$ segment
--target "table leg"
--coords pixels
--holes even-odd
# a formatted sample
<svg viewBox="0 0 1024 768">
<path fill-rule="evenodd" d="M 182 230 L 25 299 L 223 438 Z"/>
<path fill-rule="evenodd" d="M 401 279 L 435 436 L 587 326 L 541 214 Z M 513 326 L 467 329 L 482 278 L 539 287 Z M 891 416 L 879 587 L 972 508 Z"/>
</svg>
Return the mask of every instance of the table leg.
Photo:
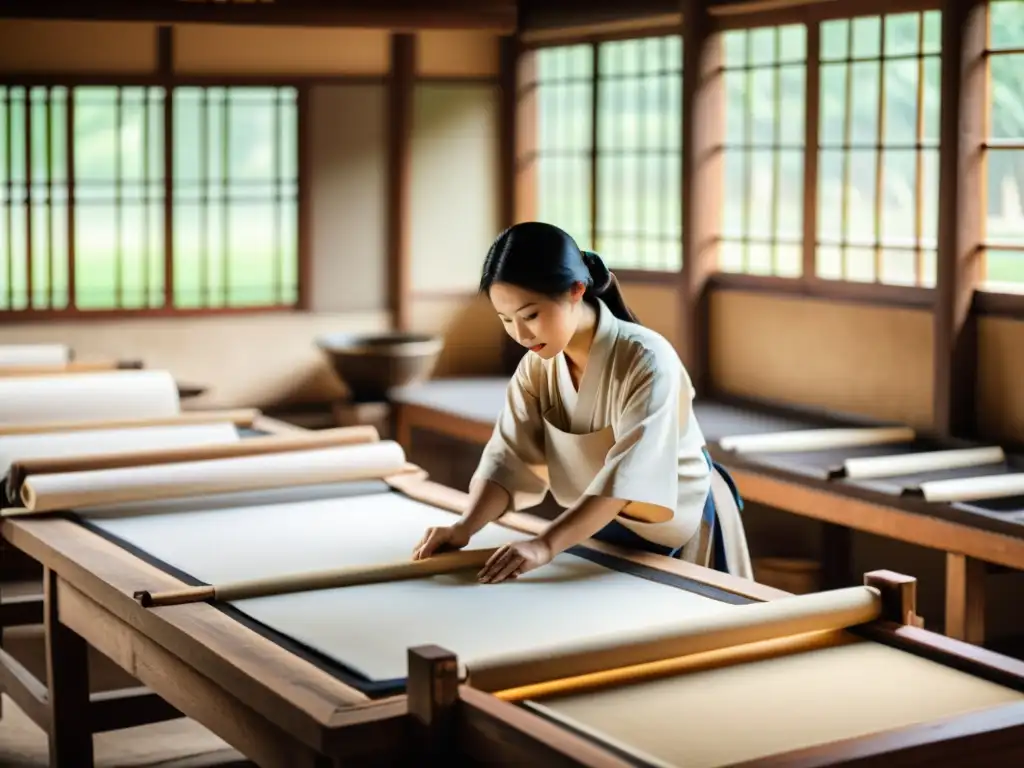
<svg viewBox="0 0 1024 768">
<path fill-rule="evenodd" d="M 852 566 L 851 562 L 852 552 L 852 531 L 848 527 L 831 523 L 823 523 L 821 538 L 823 589 L 836 589 L 853 585 Z"/>
<path fill-rule="evenodd" d="M 980 646 L 985 642 L 985 587 L 986 567 L 984 562 L 961 554 L 949 552 L 946 556 L 946 588 L 945 633 L 949 637 Z"/>
<path fill-rule="evenodd" d="M 88 647 L 84 639 L 62 624 L 59 619 L 57 589 L 58 575 L 46 568 L 44 575 L 46 657 L 51 721 L 49 731 L 50 768 L 91 768 L 93 764 L 93 741 L 88 714 L 90 705 L 88 662 Z"/>
</svg>

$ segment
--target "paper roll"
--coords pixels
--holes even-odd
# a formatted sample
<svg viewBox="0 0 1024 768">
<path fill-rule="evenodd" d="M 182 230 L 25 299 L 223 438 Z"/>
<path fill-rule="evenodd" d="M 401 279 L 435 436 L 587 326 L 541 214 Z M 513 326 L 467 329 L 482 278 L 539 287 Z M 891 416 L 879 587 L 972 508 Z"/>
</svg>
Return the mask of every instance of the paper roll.
<svg viewBox="0 0 1024 768">
<path fill-rule="evenodd" d="M 71 351 L 66 345 L 58 344 L 15 344 L 13 345 L 0 345 L 0 367 L 17 366 L 52 365 L 63 365 L 71 361 L 72 357 Z"/>
<path fill-rule="evenodd" d="M 798 430 L 772 433 L 741 435 L 723 437 L 718 441 L 722 449 L 740 453 L 778 453 L 836 449 L 840 448 L 909 442 L 915 439 L 915 430 L 905 427 L 849 428 Z"/>
<path fill-rule="evenodd" d="M 179 426 L 221 423 L 230 423 L 238 427 L 253 427 L 261 415 L 259 409 L 237 409 L 233 410 L 218 410 L 181 412 L 172 416 L 148 419 L 124 419 L 65 422 L 39 422 L 30 424 L 0 425 L 0 437 L 6 436 L 55 433 L 95 430 L 117 430 L 140 429 L 165 426 Z"/>
<path fill-rule="evenodd" d="M 25 510 L 32 513 L 76 509 L 127 502 L 189 497 L 201 495 L 340 482 L 380 479 L 407 470 L 405 455 L 400 445 L 392 441 L 381 441 L 376 443 L 283 453 L 161 465 L 31 476 L 22 486 L 22 500 Z"/>
<path fill-rule="evenodd" d="M 136 467 L 271 454 L 377 442 L 380 434 L 371 425 L 271 435 L 240 440 L 233 424 L 219 425 L 111 431 L 114 441 L 120 441 L 119 449 L 106 451 L 88 450 L 68 451 L 61 455 L 54 453 L 36 454 L 40 457 L 12 462 L 8 475 L 7 498 L 12 503 L 19 502 L 22 484 L 30 476 Z M 178 441 L 156 439 L 134 446 L 139 450 L 132 450 L 124 436 L 134 437 L 136 433 L 212 430 L 216 426 L 219 432 L 226 430 L 222 439 L 188 442 L 183 438 Z M 0 438 L 0 454 L 3 447 L 3 441 L 22 438 Z M 33 437 L 44 444 L 48 435 Z M 70 436 L 95 433 L 66 433 Z"/>
<path fill-rule="evenodd" d="M 511 654 L 465 661 L 465 668 L 471 687 L 490 692 L 501 691 L 626 667 L 806 633 L 839 630 L 876 620 L 881 616 L 881 595 L 873 587 L 853 587 L 741 606 L 729 607 L 709 615 L 681 618 L 676 626 L 627 634 L 622 633 L 591 638 L 584 642 L 537 648 L 527 654 Z"/>
<path fill-rule="evenodd" d="M 923 497 L 930 502 L 967 502 L 1024 495 L 1024 473 L 1009 473 L 1006 474 L 925 482 L 920 484 L 919 489 Z"/>
<path fill-rule="evenodd" d="M 173 377 L 167 371 L 151 370 L 130 370 L 60 376 L 18 377 L 0 377 L 0 425 L 22 425 L 50 422 L 77 422 L 103 420 L 149 419 L 172 417 L 180 412 L 178 389 Z"/>
<path fill-rule="evenodd" d="M 919 473 L 932 472 L 1002 463 L 1006 459 L 1002 449 L 997 446 L 956 450 L 952 450 L 847 459 L 844 463 L 845 476 L 852 479 L 867 479 L 889 477 Z"/>
</svg>

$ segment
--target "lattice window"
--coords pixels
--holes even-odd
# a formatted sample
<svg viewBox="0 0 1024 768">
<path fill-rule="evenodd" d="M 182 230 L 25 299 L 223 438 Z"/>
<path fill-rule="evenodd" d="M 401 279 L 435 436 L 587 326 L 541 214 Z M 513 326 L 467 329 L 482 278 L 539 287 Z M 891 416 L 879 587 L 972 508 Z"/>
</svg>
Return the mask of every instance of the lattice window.
<svg viewBox="0 0 1024 768">
<path fill-rule="evenodd" d="M 806 94 L 806 27 L 799 25 L 726 32 L 724 38 L 726 105 L 722 231 L 719 254 L 720 270 L 790 277 L 801 275 L 804 210 L 805 112 Z"/>
<path fill-rule="evenodd" d="M 174 92 L 175 153 L 174 160 L 174 290 L 176 307 L 287 305 L 297 300 L 297 230 L 298 188 L 297 155 L 297 94 L 292 88 L 177 88 Z"/>
<path fill-rule="evenodd" d="M 1024 0 L 993 0 L 989 7 L 989 42 L 987 56 L 989 71 L 989 95 L 986 118 L 986 156 L 987 198 L 985 224 L 985 272 L 983 284 L 984 289 L 1008 292 L 1024 292 Z"/>
<path fill-rule="evenodd" d="M 589 44 L 542 49 L 537 52 L 536 183 L 536 218 L 560 227 L 573 236 L 582 248 L 593 248 L 593 210 L 591 196 L 593 184 L 591 162 L 593 142 L 593 48 Z"/>
<path fill-rule="evenodd" d="M 822 278 L 893 284 L 932 286 L 935 281 L 937 239 L 941 16 L 937 10 L 822 22 L 820 29 L 820 88 L 817 223 L 817 275 Z"/>
<path fill-rule="evenodd" d="M 294 306 L 297 298 L 298 246 L 297 94 L 294 88 L 174 88 L 172 136 L 165 136 L 167 90 L 163 87 L 121 86 L 30 87 L 0 86 L 0 311 L 130 311 L 234 307 Z M 170 178 L 167 173 L 168 158 L 173 158 Z M 170 210 L 172 227 L 164 219 Z"/>
<path fill-rule="evenodd" d="M 680 35 L 601 43 L 598 48 L 597 249 L 612 267 L 678 272 L 682 265 L 681 223 L 682 43 Z"/>
</svg>

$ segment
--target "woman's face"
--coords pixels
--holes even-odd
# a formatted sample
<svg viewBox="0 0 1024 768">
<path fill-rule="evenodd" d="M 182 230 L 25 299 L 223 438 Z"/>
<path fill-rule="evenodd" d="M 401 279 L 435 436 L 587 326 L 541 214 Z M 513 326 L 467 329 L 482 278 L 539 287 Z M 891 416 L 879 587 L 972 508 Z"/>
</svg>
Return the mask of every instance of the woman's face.
<svg viewBox="0 0 1024 768">
<path fill-rule="evenodd" d="M 506 283 L 496 282 L 490 288 L 489 297 L 507 333 L 518 343 L 545 359 L 553 358 L 565 349 L 578 327 L 580 303 L 586 287 L 579 282 L 564 296 L 555 299 Z"/>
</svg>

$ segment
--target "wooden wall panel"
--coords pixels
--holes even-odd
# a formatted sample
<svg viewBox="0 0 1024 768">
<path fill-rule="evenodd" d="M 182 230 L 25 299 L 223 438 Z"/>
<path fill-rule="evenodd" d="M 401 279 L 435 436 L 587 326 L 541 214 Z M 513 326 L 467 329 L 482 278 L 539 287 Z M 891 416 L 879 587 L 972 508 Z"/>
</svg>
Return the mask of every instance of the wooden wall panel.
<svg viewBox="0 0 1024 768">
<path fill-rule="evenodd" d="M 678 351 L 681 345 L 680 332 L 680 315 L 679 290 L 674 286 L 662 286 L 646 284 L 623 283 L 621 287 L 626 302 L 643 325 L 663 335 Z"/>
<path fill-rule="evenodd" d="M 413 298 L 411 309 L 411 327 L 413 331 L 441 334 L 445 340 L 445 347 L 440 356 L 434 372 L 436 376 L 484 376 L 495 375 L 500 371 L 502 354 L 507 336 L 489 301 L 481 295 L 424 296 Z"/>
<path fill-rule="evenodd" d="M 978 363 L 977 412 L 980 431 L 986 438 L 1005 440 L 1024 445 L 1024 321 L 1010 318 L 979 318 L 978 325 Z"/>
<path fill-rule="evenodd" d="M 479 282 L 480 269 L 487 251 L 499 231 L 500 202 L 499 127 L 500 93 L 496 87 L 488 85 L 420 84 L 415 88 L 412 173 L 410 197 L 410 252 L 412 293 L 473 293 Z"/>
<path fill-rule="evenodd" d="M 250 74 L 297 75 L 324 74 L 347 75 L 386 75 L 389 67 L 389 34 L 387 30 L 207 25 L 182 25 L 175 27 L 174 61 L 176 71 L 185 74 Z"/>
<path fill-rule="evenodd" d="M 418 33 L 416 72 L 421 77 L 475 77 L 498 76 L 500 65 L 499 36 L 489 32 L 469 30 L 426 30 Z"/>
<path fill-rule="evenodd" d="M 311 309 L 325 312 L 386 310 L 388 277 L 385 258 L 387 227 L 386 194 L 387 172 L 386 153 L 387 97 L 385 85 L 326 85 L 312 87 L 310 98 L 311 186 L 310 201 L 312 266 Z"/>
<path fill-rule="evenodd" d="M 928 311 L 888 308 L 805 299 L 786 298 L 739 291 L 717 291 L 711 295 L 710 316 L 711 377 L 714 389 L 725 393 L 899 421 L 927 430 L 932 418 L 932 323 Z"/>
<path fill-rule="evenodd" d="M 110 23 L 27 21 L 0 19 L 0 71 L 10 73 L 93 73 L 150 74 L 156 71 L 158 62 L 156 25 L 144 23 Z"/>
</svg>

